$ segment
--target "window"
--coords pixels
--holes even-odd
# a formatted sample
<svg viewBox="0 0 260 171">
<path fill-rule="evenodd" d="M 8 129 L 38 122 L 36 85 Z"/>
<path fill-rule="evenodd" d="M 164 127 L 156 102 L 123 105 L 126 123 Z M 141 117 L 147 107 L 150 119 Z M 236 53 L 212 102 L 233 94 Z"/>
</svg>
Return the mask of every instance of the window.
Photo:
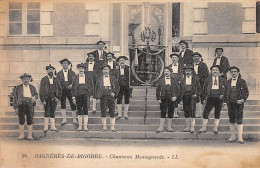
<svg viewBox="0 0 260 171">
<path fill-rule="evenodd" d="M 39 35 L 40 33 L 40 2 L 29 2 L 25 3 L 19 2 L 10 2 L 9 5 L 9 35 Z"/>
<path fill-rule="evenodd" d="M 259 33 L 260 33 L 260 1 L 256 2 L 256 32 Z"/>
</svg>

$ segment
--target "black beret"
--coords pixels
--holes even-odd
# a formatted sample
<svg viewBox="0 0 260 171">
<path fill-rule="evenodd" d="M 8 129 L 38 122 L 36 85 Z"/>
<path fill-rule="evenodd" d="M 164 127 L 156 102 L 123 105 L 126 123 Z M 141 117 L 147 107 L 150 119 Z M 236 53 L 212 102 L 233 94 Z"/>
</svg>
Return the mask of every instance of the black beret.
<svg viewBox="0 0 260 171">
<path fill-rule="evenodd" d="M 99 43 L 103 43 L 105 46 L 106 43 L 105 42 L 100 40 L 100 41 L 97 42 L 97 46 Z"/>
<path fill-rule="evenodd" d="M 49 68 L 55 69 L 55 67 L 53 67 L 50 63 L 47 67 L 46 65 L 46 70 L 51 69 Z"/>
<path fill-rule="evenodd" d="M 193 71 L 194 67 L 191 65 L 185 65 L 183 68 L 183 70 L 188 69 L 192 69 Z"/>
<path fill-rule="evenodd" d="M 109 51 L 106 55 L 106 56 L 110 54 L 113 56 L 116 55 L 114 53 L 110 52 Z"/>
<path fill-rule="evenodd" d="M 105 67 L 109 67 L 107 68 L 111 69 L 110 65 L 103 65 L 102 67 L 101 65 L 101 69 L 102 71 Z"/>
<path fill-rule="evenodd" d="M 61 64 L 65 61 L 67 61 L 69 65 L 70 64 L 72 63 L 67 59 L 66 58 L 60 61 L 60 65 Z"/>
<path fill-rule="evenodd" d="M 230 67 L 229 70 L 230 72 L 232 69 L 236 69 L 239 73 L 240 71 L 240 69 L 238 67 L 234 66 Z"/>
<path fill-rule="evenodd" d="M 127 60 L 129 59 L 125 56 L 120 56 L 115 60 L 118 61 L 122 58 L 126 60 Z"/>
<path fill-rule="evenodd" d="M 77 64 L 77 68 L 86 68 L 85 64 L 81 63 L 82 64 Z"/>
<path fill-rule="evenodd" d="M 173 56 L 177 56 L 179 59 L 179 55 L 176 53 L 174 53 L 170 55 L 171 59 Z"/>
<path fill-rule="evenodd" d="M 168 67 L 164 67 L 164 70 L 167 69 L 171 72 L 173 72 L 172 69 L 173 68 Z"/>
<path fill-rule="evenodd" d="M 203 56 L 199 53 L 197 52 L 193 52 L 195 53 L 192 53 L 192 57 L 193 56 L 197 55 L 201 57 Z"/>
<path fill-rule="evenodd" d="M 220 65 L 214 65 L 210 67 L 210 71 L 211 70 L 216 67 L 217 68 L 220 70 Z"/>
<path fill-rule="evenodd" d="M 188 45 L 188 43 L 186 41 L 182 40 L 178 43 L 181 44 L 182 43 L 186 44 L 187 47 Z"/>
<path fill-rule="evenodd" d="M 26 77 L 27 77 L 31 78 L 32 76 L 26 73 L 25 73 L 19 77 L 21 78 L 19 79 L 22 79 Z"/>
<path fill-rule="evenodd" d="M 216 54 L 217 50 L 221 50 L 223 52 L 224 51 L 223 48 L 216 48 L 215 51 Z"/>
<path fill-rule="evenodd" d="M 88 56 L 92 54 L 95 58 L 95 54 L 92 52 L 86 54 L 88 55 Z"/>
</svg>

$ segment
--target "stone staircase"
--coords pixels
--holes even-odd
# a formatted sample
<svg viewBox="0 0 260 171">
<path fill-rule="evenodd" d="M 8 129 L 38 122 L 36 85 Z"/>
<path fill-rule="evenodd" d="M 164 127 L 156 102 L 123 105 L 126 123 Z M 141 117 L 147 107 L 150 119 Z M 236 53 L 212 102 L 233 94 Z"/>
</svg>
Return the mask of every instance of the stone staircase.
<svg viewBox="0 0 260 171">
<path fill-rule="evenodd" d="M 133 97 L 131 100 L 129 110 L 129 120 L 122 119 L 116 120 L 116 128 L 119 132 L 101 132 L 102 126 L 100 116 L 99 103 L 97 106 L 97 113 L 94 114 L 89 110 L 89 132 L 76 132 L 77 127 L 72 124 L 72 113 L 67 110 L 67 118 L 68 124 L 64 126 L 60 125 L 62 121 L 60 109 L 60 104 L 58 104 L 56 112 L 56 126 L 61 132 L 53 132 L 49 131 L 45 136 L 43 132 L 44 110 L 40 101 L 37 101 L 37 106 L 35 107 L 34 126 L 33 125 L 34 132 L 33 134 L 36 139 L 47 138 L 93 138 L 116 139 L 225 139 L 229 137 L 229 121 L 227 111 L 222 111 L 219 129 L 219 132 L 216 136 L 212 131 L 214 118 L 213 111 L 211 112 L 206 134 L 199 134 L 195 133 L 193 134 L 181 132 L 185 127 L 185 121 L 181 105 L 179 108 L 179 114 L 180 118 L 174 118 L 172 126 L 175 132 L 168 133 L 170 132 L 157 133 L 153 132 L 159 127 L 160 113 L 159 105 L 156 101 L 154 88 L 148 88 L 148 99 L 147 116 L 144 120 L 145 110 L 145 88 L 139 88 L 134 88 Z M 244 118 L 244 140 L 260 139 L 260 101 L 256 100 L 248 100 L 245 105 Z M 0 136 L 5 137 L 18 137 L 19 133 L 18 118 L 14 111 L 7 111 L 4 117 L 0 117 Z M 195 130 L 198 131 L 201 127 L 203 119 L 199 118 L 196 121 L 196 125 Z M 109 117 L 107 122 L 109 125 Z"/>
</svg>

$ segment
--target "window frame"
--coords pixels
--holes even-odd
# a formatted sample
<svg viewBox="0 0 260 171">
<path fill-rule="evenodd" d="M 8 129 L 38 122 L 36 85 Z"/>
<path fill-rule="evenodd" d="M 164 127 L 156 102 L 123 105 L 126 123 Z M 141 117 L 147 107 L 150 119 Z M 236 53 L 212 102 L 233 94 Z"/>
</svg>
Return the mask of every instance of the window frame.
<svg viewBox="0 0 260 171">
<path fill-rule="evenodd" d="M 8 5 L 8 37 L 39 37 L 41 33 L 41 5 L 40 1 L 36 0 L 32 1 L 28 1 L 24 2 L 18 1 L 12 1 L 14 2 L 18 2 L 22 3 L 22 23 L 21 21 L 22 25 L 22 34 L 10 34 L 10 22 L 9 18 L 10 10 L 11 10 L 9 4 Z M 27 31 L 27 26 L 28 22 L 27 19 L 28 3 L 30 3 L 31 2 L 36 2 L 40 3 L 39 9 L 40 15 L 40 19 L 39 24 L 40 22 L 40 30 L 39 34 L 28 34 Z M 28 23 L 34 23 L 32 22 L 28 21 L 30 22 Z M 30 9 L 28 10 L 32 10 L 34 9 Z M 14 21 L 13 23 L 15 23 Z"/>
</svg>

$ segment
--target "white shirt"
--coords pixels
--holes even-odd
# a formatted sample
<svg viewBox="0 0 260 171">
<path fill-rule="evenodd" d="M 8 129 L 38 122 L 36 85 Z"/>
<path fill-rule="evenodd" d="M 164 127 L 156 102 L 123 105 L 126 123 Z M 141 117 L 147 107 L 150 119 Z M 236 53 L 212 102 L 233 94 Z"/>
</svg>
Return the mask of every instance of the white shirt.
<svg viewBox="0 0 260 171">
<path fill-rule="evenodd" d="M 64 81 L 68 81 L 68 68 L 67 70 L 63 70 L 64 77 Z M 66 72 L 65 73 L 65 71 L 66 71 Z"/>
<path fill-rule="evenodd" d="M 212 89 L 217 90 L 219 89 L 219 77 L 218 76 L 216 77 L 212 76 Z M 214 85 L 215 77 L 217 81 L 217 85 Z"/>
<path fill-rule="evenodd" d="M 110 69 L 114 69 L 113 66 L 113 61 L 108 61 L 107 63 L 110 67 Z"/>
<path fill-rule="evenodd" d="M 165 77 L 165 85 L 171 85 L 171 81 L 170 76 L 167 80 L 167 77 Z"/>
<path fill-rule="evenodd" d="M 109 75 L 108 77 L 104 76 L 103 76 L 104 86 L 111 86 L 110 79 Z"/>
<path fill-rule="evenodd" d="M 194 71 L 197 75 L 198 73 L 198 71 L 199 63 L 195 64 L 197 63 L 194 63 Z"/>
<path fill-rule="evenodd" d="M 186 49 L 184 49 L 181 53 L 181 57 L 185 57 L 184 56 Z"/>
<path fill-rule="evenodd" d="M 238 77 L 236 77 L 234 81 L 232 77 L 231 80 L 232 78 L 231 82 L 231 86 L 236 86 Z"/>
<path fill-rule="evenodd" d="M 32 96 L 30 89 L 30 86 L 29 85 L 25 86 L 23 83 L 23 97 L 26 97 L 31 98 Z"/>
<path fill-rule="evenodd" d="M 88 65 L 88 71 L 93 71 L 94 65 L 94 60 L 93 62 L 89 62 Z"/>
<path fill-rule="evenodd" d="M 216 65 L 220 65 L 220 60 L 221 62 L 222 54 L 219 59 L 218 57 L 216 60 Z"/>
<path fill-rule="evenodd" d="M 191 85 L 192 81 L 192 76 L 191 75 L 189 76 L 190 77 L 186 76 L 186 85 Z"/>
<path fill-rule="evenodd" d="M 103 60 L 103 57 L 104 51 L 102 51 L 98 49 L 99 56 L 99 60 Z"/>
<path fill-rule="evenodd" d="M 171 73 L 178 73 L 178 64 L 177 62 L 175 67 L 173 62 L 172 64 L 172 70 L 173 72 Z"/>
<path fill-rule="evenodd" d="M 120 75 L 124 75 L 124 68 L 120 66 Z"/>
<path fill-rule="evenodd" d="M 79 84 L 85 84 L 85 74 L 82 75 L 84 76 L 80 76 L 79 74 Z"/>
<path fill-rule="evenodd" d="M 54 76 L 51 78 L 48 76 L 50 84 L 53 84 L 53 78 Z"/>
</svg>

